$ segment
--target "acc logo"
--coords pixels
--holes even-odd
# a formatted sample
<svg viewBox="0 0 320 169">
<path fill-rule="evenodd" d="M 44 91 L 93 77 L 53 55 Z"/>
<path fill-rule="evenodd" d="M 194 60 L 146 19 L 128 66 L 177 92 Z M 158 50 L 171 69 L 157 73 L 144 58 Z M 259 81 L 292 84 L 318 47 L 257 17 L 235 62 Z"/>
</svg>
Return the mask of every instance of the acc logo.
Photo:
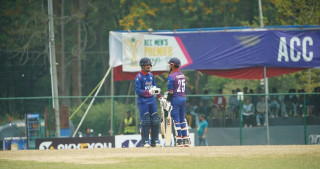
<svg viewBox="0 0 320 169">
<path fill-rule="evenodd" d="M 39 146 L 39 150 L 44 150 L 50 149 L 54 148 L 49 146 L 52 144 L 52 141 L 44 141 L 46 142 L 41 142 L 41 144 Z"/>
<path fill-rule="evenodd" d="M 308 49 L 308 47 L 312 48 L 314 44 L 313 41 L 312 37 L 306 36 L 301 39 L 298 37 L 294 37 L 290 38 L 290 42 L 288 43 L 287 44 L 286 37 L 280 37 L 279 43 L 278 56 L 278 62 L 280 62 L 284 59 L 285 62 L 290 62 L 288 61 L 296 62 L 300 61 L 302 59 L 306 62 L 311 62 L 313 58 L 314 54 L 312 50 Z M 288 48 L 287 46 L 289 46 L 289 50 Z"/>
<path fill-rule="evenodd" d="M 250 35 L 246 36 L 235 36 L 235 40 L 236 38 L 240 43 L 242 45 L 246 48 L 253 46 L 257 44 L 261 41 L 258 36 Z"/>
</svg>

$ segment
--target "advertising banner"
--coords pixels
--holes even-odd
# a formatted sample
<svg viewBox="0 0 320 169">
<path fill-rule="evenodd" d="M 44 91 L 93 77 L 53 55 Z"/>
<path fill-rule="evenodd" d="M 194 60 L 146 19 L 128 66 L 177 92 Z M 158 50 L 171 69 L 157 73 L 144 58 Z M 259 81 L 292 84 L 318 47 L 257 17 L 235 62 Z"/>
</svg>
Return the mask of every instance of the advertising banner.
<svg viewBox="0 0 320 169">
<path fill-rule="evenodd" d="M 27 150 L 27 141 L 26 137 L 6 137 L 5 139 L 4 137 L 3 144 L 3 150 Z"/>
<path fill-rule="evenodd" d="M 130 148 L 141 147 L 141 136 L 137 134 L 135 135 L 116 135 L 115 138 L 115 148 Z M 194 133 L 189 133 L 190 138 L 191 142 L 191 145 L 189 146 L 194 146 L 195 137 Z M 159 136 L 160 143 L 164 148 L 165 146 L 165 140 L 163 139 L 162 138 L 160 133 Z M 172 135 L 171 144 L 172 147 L 174 144 L 174 140 Z M 150 144 L 150 139 L 149 142 Z"/>
<path fill-rule="evenodd" d="M 186 32 L 164 33 L 159 34 L 155 33 L 151 34 L 145 33 L 110 33 L 110 57 L 109 64 L 114 67 L 122 64 L 122 68 L 124 72 L 136 72 L 140 70 L 138 63 L 142 57 L 149 57 L 153 64 L 152 71 L 165 71 L 168 59 L 172 57 L 178 57 L 182 62 L 182 69 L 189 70 L 219 70 L 234 69 L 254 67 L 270 67 L 293 68 L 311 68 L 320 66 L 320 30 L 298 30 L 292 31 L 270 30 L 262 30 L 260 31 L 244 31 L 222 32 Z"/>
<path fill-rule="evenodd" d="M 53 149 L 82 149 L 101 148 L 111 148 L 115 146 L 115 137 L 113 136 L 108 136 L 104 137 L 85 137 L 79 138 L 54 138 L 36 139 L 36 149 L 42 150 Z"/>
<path fill-rule="evenodd" d="M 180 58 L 181 63 L 181 67 L 185 66 L 192 63 L 192 62 L 179 37 L 167 36 L 154 35 L 142 34 L 136 34 L 124 33 L 122 36 L 122 44 L 123 54 L 122 58 L 123 62 L 123 71 L 128 72 L 136 72 L 140 70 L 139 62 L 141 58 L 146 57 L 150 58 L 152 65 L 152 70 L 162 71 L 166 71 L 167 69 L 168 62 L 172 57 L 176 57 Z"/>
</svg>

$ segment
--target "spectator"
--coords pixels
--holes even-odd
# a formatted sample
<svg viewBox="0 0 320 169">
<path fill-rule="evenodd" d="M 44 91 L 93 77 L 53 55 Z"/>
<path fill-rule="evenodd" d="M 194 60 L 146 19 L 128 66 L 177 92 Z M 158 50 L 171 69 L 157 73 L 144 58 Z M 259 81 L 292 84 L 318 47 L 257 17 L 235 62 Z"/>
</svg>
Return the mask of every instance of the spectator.
<svg viewBox="0 0 320 169">
<path fill-rule="evenodd" d="M 264 93 L 261 87 L 258 87 L 257 89 L 257 93 L 254 95 L 253 95 L 254 97 L 252 99 L 252 103 L 256 106 L 259 101 L 260 96 L 263 96 Z M 252 94 L 254 93 L 250 93 Z"/>
<path fill-rule="evenodd" d="M 256 108 L 257 106 L 256 119 L 257 127 L 260 127 L 261 126 L 261 122 L 260 119 L 262 118 L 264 125 L 265 127 L 266 125 L 266 111 L 265 98 L 264 96 L 260 96 L 260 101 L 258 102 Z"/>
<path fill-rule="evenodd" d="M 302 116 L 304 115 L 305 103 L 306 105 L 305 101 L 305 97 L 304 93 L 305 93 L 304 89 L 299 89 L 301 90 L 298 90 L 299 95 L 298 96 L 298 100 L 297 111 L 297 115 L 298 113 L 301 117 Z"/>
<path fill-rule="evenodd" d="M 306 106 L 307 114 L 305 115 L 310 116 L 311 116 L 313 112 L 314 106 L 312 103 L 312 97 L 309 93 L 306 97 Z"/>
<path fill-rule="evenodd" d="M 243 92 L 244 94 L 248 94 L 248 87 L 245 86 L 243 89 Z"/>
<path fill-rule="evenodd" d="M 208 90 L 204 90 L 203 95 L 201 98 L 201 102 L 202 100 L 204 104 L 207 105 L 210 100 L 211 102 L 211 99 L 209 95 L 208 96 L 209 92 Z"/>
<path fill-rule="evenodd" d="M 315 115 L 318 116 L 319 116 L 320 112 L 320 102 L 319 104 L 320 96 L 320 87 L 316 87 L 316 93 L 317 93 L 314 98 L 315 98 L 314 102 L 315 110 Z"/>
<path fill-rule="evenodd" d="M 227 117 L 231 118 L 234 117 L 237 112 L 237 111 L 239 107 L 239 103 L 237 99 L 236 90 L 233 89 L 232 92 L 233 95 L 230 96 L 228 100 L 227 113 Z"/>
<path fill-rule="evenodd" d="M 320 102 L 319 104 L 320 96 L 320 87 L 315 87 L 314 90 L 314 95 L 313 93 L 310 97 L 309 109 L 311 110 L 309 110 L 311 113 L 312 111 L 315 116 L 319 116 L 320 110 Z"/>
<path fill-rule="evenodd" d="M 259 95 L 255 95 L 254 92 L 254 90 L 252 89 L 249 90 L 250 97 L 254 106 L 256 106 L 259 100 L 258 98 L 261 97 Z"/>
<path fill-rule="evenodd" d="M 126 112 L 126 117 L 124 119 L 124 134 L 127 135 L 131 134 L 135 134 L 136 130 L 136 126 L 135 119 L 132 115 L 131 117 L 131 112 L 129 111 Z"/>
<path fill-rule="evenodd" d="M 195 106 L 192 105 L 190 101 L 187 101 L 186 104 L 185 112 L 186 112 L 185 116 L 189 125 L 189 127 L 193 128 L 197 126 L 198 126 L 199 120 L 197 112 L 196 114 Z"/>
<path fill-rule="evenodd" d="M 206 120 L 204 115 L 202 114 L 200 114 L 199 117 L 200 120 L 199 125 L 197 129 L 198 137 L 198 146 L 205 145 L 203 146 L 208 146 L 207 140 L 206 136 L 208 128 L 208 124 Z"/>
<path fill-rule="evenodd" d="M 242 111 L 242 119 L 244 127 L 247 128 L 248 126 L 251 127 L 253 126 L 254 118 L 254 106 L 251 102 L 249 97 L 245 98 L 245 103 L 243 104 Z"/>
<path fill-rule="evenodd" d="M 277 91 L 276 87 L 275 89 L 274 87 L 272 90 L 272 95 L 269 96 L 269 114 L 271 115 L 271 119 L 272 118 L 276 117 L 276 119 L 279 115 L 281 100 L 281 97 L 278 95 L 276 95 Z M 274 114 L 273 112 L 274 109 Z"/>
<path fill-rule="evenodd" d="M 285 105 L 284 103 L 285 108 L 284 109 L 284 117 L 288 117 L 288 114 L 287 109 L 288 109 L 290 114 L 294 113 L 294 117 L 298 116 L 297 115 L 297 104 L 298 100 L 295 94 L 294 93 L 296 92 L 295 89 L 289 89 L 289 95 L 286 95 L 284 99 Z"/>
<path fill-rule="evenodd" d="M 188 100 L 186 103 L 185 113 L 185 117 L 190 127 L 192 127 L 193 123 L 191 122 L 194 120 L 192 116 L 191 111 L 193 111 L 193 107 L 192 109 L 191 104 Z"/>
<path fill-rule="evenodd" d="M 209 112 L 207 108 L 202 101 L 200 101 L 198 107 L 197 105 L 196 110 L 197 114 L 203 114 L 207 120 L 208 117 L 209 119 Z"/>
<path fill-rule="evenodd" d="M 238 93 L 241 92 L 241 89 L 239 88 L 236 89 L 237 99 L 239 103 L 238 97 Z M 241 112 L 237 112 L 235 115 L 235 118 L 239 118 L 241 116 Z M 239 106 L 240 106 L 240 105 L 239 104 Z"/>
<path fill-rule="evenodd" d="M 93 137 L 94 135 L 93 136 L 93 132 L 94 134 L 93 129 L 87 128 L 86 130 L 85 137 Z"/>
<path fill-rule="evenodd" d="M 220 96 L 216 96 L 213 103 L 214 111 L 214 117 L 217 118 L 221 117 L 225 111 L 226 104 L 226 100 L 224 96 L 222 96 L 223 91 L 224 90 L 220 89 L 218 90 L 218 94 L 220 94 Z"/>
<path fill-rule="evenodd" d="M 190 103 L 193 105 L 197 105 L 201 99 L 199 98 L 201 97 L 191 97 L 190 99 Z M 197 95 L 196 91 L 194 90 L 196 89 L 191 89 L 191 93 L 190 91 L 191 95 Z"/>
<path fill-rule="evenodd" d="M 109 135 L 112 136 L 113 136 L 113 130 L 110 129 L 108 132 Z"/>
<path fill-rule="evenodd" d="M 205 94 L 201 97 L 201 101 L 202 101 L 204 105 L 207 109 L 208 112 L 211 112 L 212 108 L 212 103 L 213 105 L 212 100 L 209 95 L 209 90 L 205 90 L 203 94 Z"/>
</svg>

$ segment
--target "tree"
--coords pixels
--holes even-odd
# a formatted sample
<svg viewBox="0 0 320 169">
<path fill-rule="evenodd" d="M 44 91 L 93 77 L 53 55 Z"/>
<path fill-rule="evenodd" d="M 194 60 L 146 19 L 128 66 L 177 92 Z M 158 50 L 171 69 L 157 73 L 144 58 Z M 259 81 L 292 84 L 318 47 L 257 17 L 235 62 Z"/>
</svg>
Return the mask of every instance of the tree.
<svg viewBox="0 0 320 169">
<path fill-rule="evenodd" d="M 320 1 L 316 0 L 300 0 L 290 1 L 272 0 L 270 5 L 274 5 L 274 10 L 276 11 L 275 15 L 276 21 L 283 25 L 320 25 Z M 320 70 L 316 69 L 309 69 L 307 70 L 298 72 L 291 75 L 286 75 L 285 77 L 288 82 L 287 85 L 293 88 L 304 89 L 308 92 L 312 92 L 315 87 L 320 86 L 320 77 L 319 79 Z M 291 82 L 296 80 L 294 79 L 298 79 L 299 81 L 296 86 L 290 86 L 294 83 Z"/>
</svg>

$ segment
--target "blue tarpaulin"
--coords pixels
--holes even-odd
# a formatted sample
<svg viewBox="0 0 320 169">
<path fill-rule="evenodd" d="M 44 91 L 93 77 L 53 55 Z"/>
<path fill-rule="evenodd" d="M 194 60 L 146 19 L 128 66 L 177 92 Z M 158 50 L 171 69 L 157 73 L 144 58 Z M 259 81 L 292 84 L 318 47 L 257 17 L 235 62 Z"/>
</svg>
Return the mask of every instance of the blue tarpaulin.
<svg viewBox="0 0 320 169">
<path fill-rule="evenodd" d="M 267 67 L 267 77 L 298 71 L 307 68 L 320 67 L 320 26 L 276 26 L 272 27 L 265 27 L 261 29 L 254 29 L 247 27 L 215 28 L 187 29 L 172 31 L 167 31 L 163 30 L 150 32 L 144 31 L 133 31 L 129 32 L 123 31 L 111 31 L 109 39 L 110 55 L 109 65 L 115 68 L 115 80 L 133 80 L 135 73 L 128 72 L 135 72 L 140 69 L 137 61 L 144 57 L 149 57 L 153 62 L 153 73 L 164 71 L 167 60 L 173 57 L 178 57 L 182 62 L 182 69 L 187 70 L 199 70 L 206 73 L 231 78 L 256 79 L 263 78 L 263 68 Z M 126 71 L 123 71 L 125 66 Z"/>
</svg>

